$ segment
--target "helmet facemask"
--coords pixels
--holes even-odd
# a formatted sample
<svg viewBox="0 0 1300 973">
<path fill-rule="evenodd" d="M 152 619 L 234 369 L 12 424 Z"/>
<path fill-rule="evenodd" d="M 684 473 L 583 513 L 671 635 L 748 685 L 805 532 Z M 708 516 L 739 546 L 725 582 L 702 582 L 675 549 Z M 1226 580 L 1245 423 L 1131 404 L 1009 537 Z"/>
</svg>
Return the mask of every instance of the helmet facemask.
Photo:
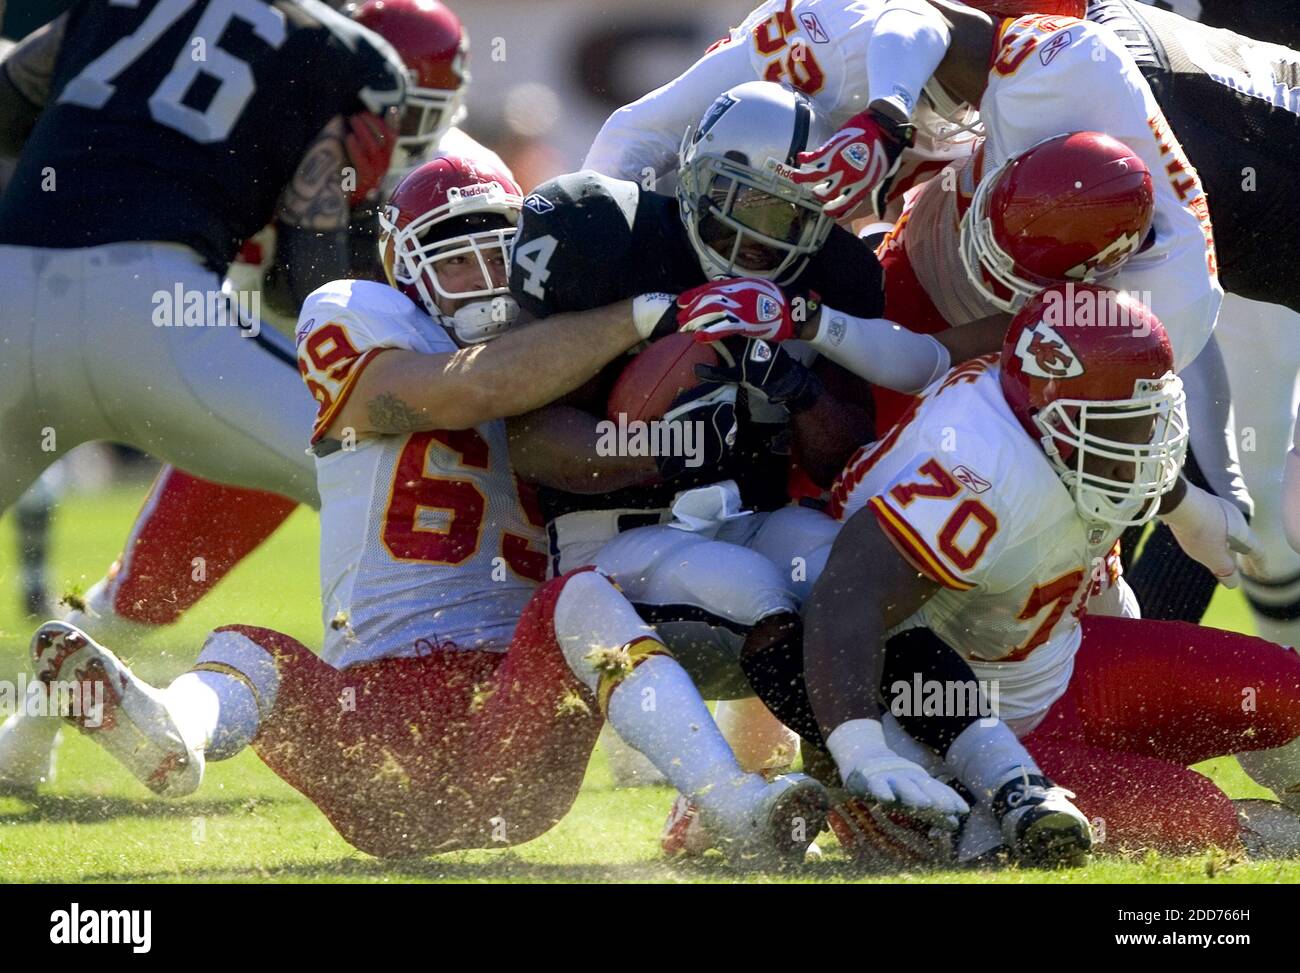
<svg viewBox="0 0 1300 973">
<path fill-rule="evenodd" d="M 984 127 L 977 110 L 971 105 L 952 96 L 937 79 L 931 78 L 923 87 L 921 97 L 911 119 L 920 134 L 926 137 L 938 146 L 972 145 L 984 135 Z"/>
<path fill-rule="evenodd" d="M 449 203 L 422 215 L 399 229 L 388 212 L 381 213 L 381 254 L 391 285 L 415 290 L 428 313 L 452 331 L 461 345 L 484 342 L 508 330 L 518 318 L 519 309 L 506 284 L 494 286 L 492 264 L 508 267 L 521 200 L 493 182 L 463 191 L 454 187 L 448 191 Z M 474 270 L 467 276 L 478 284 L 456 291 L 443 284 L 437 266 L 453 261 L 468 261 Z M 439 305 L 438 298 L 461 305 L 448 314 Z M 445 236 L 449 230 L 470 230 Z"/>
<path fill-rule="evenodd" d="M 781 174 L 786 168 L 770 157 L 762 170 L 730 157 L 701 153 L 690 129 L 683 142 L 680 154 L 684 162 L 679 174 L 678 198 L 688 237 L 707 277 L 755 277 L 788 284 L 802 272 L 809 260 L 824 245 L 833 225 L 813 196 Z M 766 252 L 767 258 L 754 259 L 754 254 Z"/>
<path fill-rule="evenodd" d="M 1171 372 L 1158 379 L 1137 380 L 1133 398 L 1116 400 L 1056 399 L 1035 414 L 1034 422 L 1043 433 L 1041 444 L 1048 458 L 1073 497 L 1080 516 L 1089 523 L 1123 527 L 1145 524 L 1157 514 L 1160 500 L 1177 482 L 1186 453 L 1188 432 L 1184 393 L 1181 380 Z M 1144 442 L 1133 443 L 1103 434 L 1120 421 L 1147 424 L 1150 433 Z M 1102 462 L 1131 464 L 1133 477 L 1126 480 L 1087 471 L 1089 458 Z"/>
<path fill-rule="evenodd" d="M 403 111 L 397 145 L 398 149 L 405 153 L 404 168 L 422 158 L 440 141 L 447 131 L 463 120 L 466 114 L 464 103 L 469 77 L 467 72 L 460 87 L 452 90 L 417 86 L 413 78 L 408 80 L 407 97 Z"/>
</svg>

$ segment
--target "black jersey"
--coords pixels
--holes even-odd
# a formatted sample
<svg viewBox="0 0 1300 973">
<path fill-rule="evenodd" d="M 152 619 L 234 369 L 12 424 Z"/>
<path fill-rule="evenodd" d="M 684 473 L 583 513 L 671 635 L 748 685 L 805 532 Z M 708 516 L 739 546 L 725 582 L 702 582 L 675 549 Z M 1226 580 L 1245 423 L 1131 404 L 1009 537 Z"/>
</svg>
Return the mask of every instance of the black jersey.
<svg viewBox="0 0 1300 973">
<path fill-rule="evenodd" d="M 679 293 L 707 282 L 680 218 L 676 198 L 644 190 L 638 184 L 586 171 L 560 176 L 542 185 L 526 199 L 513 249 L 510 288 L 522 307 L 535 317 L 594 309 L 647 292 Z M 761 422 L 747 410 L 742 397 L 738 441 L 720 467 L 697 470 L 664 485 L 631 488 L 600 495 L 577 495 L 549 489 L 539 491 L 546 519 L 577 510 L 665 508 L 678 490 L 726 479 L 736 479 L 747 507 L 767 511 L 786 504 L 790 453 L 789 429 L 786 422 Z M 825 246 L 811 260 L 792 287 L 818 293 L 825 304 L 855 316 L 876 317 L 883 313 L 883 277 L 872 249 L 852 234 L 835 226 Z M 619 360 L 606 369 L 606 390 L 624 363 Z"/>
<path fill-rule="evenodd" d="M 1300 200 L 1292 186 L 1300 151 L 1300 52 L 1194 22 L 1173 13 L 1128 0 L 1091 0 L 1087 19 L 1106 25 L 1121 38 L 1143 72 L 1172 127 L 1204 183 L 1214 229 L 1221 281 L 1226 291 L 1266 302 L 1284 304 L 1300 311 L 1300 237 Z"/>
<path fill-rule="evenodd" d="M 0 201 L 0 244 L 70 249 L 138 239 L 182 243 L 198 251 L 215 271 L 223 271 L 241 243 L 271 220 L 278 199 L 312 141 L 332 117 L 399 104 L 404 94 L 404 68 L 387 42 L 316 0 L 143 0 L 130 4 L 99 0 L 80 0 L 69 13 L 46 105 L 25 146 L 13 178 Z"/>
<path fill-rule="evenodd" d="M 1199 21 L 1210 26 L 1222 28 L 1253 38 L 1294 48 L 1300 48 L 1300 0 L 1199 0 Z"/>
</svg>

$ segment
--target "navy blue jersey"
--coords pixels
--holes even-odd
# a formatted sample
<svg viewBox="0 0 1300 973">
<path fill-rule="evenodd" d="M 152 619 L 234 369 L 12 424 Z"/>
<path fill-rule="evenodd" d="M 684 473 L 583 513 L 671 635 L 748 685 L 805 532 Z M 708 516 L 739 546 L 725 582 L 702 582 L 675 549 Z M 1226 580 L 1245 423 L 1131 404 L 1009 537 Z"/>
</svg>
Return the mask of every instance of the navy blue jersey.
<svg viewBox="0 0 1300 973">
<path fill-rule="evenodd" d="M 526 199 L 513 248 L 510 289 L 523 308 L 535 317 L 594 309 L 647 292 L 679 293 L 707 282 L 681 220 L 676 199 L 590 170 L 562 175 L 542 185 Z M 767 511 L 786 504 L 792 438 L 786 422 L 755 422 L 741 393 L 738 440 L 720 467 L 701 467 L 666 484 L 629 488 L 600 495 L 572 494 L 552 489 L 538 490 L 546 520 L 577 510 L 648 509 L 666 507 L 676 491 L 725 479 L 736 479 L 747 507 Z M 883 312 L 883 274 L 872 249 L 848 231 L 837 227 L 791 287 L 818 293 L 826 305 L 860 317 L 879 317 Z M 592 385 L 600 402 L 627 360 L 613 362 Z"/>
<path fill-rule="evenodd" d="M 404 97 L 404 68 L 388 43 L 316 0 L 80 0 L 69 13 L 47 103 L 26 144 L 14 176 L 0 202 L 0 244 L 68 248 L 135 240 L 178 242 L 194 248 L 215 270 L 223 271 L 243 241 L 271 220 L 278 199 L 312 141 L 331 118 L 364 110 L 383 111 Z"/>
<path fill-rule="evenodd" d="M 1266 302 L 1283 304 L 1300 311 L 1300 241 L 1300 197 L 1294 192 L 1294 176 L 1300 153 L 1300 52 L 1197 22 L 1132 0 L 1091 0 L 1087 18 L 1115 30 L 1137 62 L 1176 135 L 1203 180 L 1214 229 L 1221 281 L 1226 291 Z"/>
</svg>

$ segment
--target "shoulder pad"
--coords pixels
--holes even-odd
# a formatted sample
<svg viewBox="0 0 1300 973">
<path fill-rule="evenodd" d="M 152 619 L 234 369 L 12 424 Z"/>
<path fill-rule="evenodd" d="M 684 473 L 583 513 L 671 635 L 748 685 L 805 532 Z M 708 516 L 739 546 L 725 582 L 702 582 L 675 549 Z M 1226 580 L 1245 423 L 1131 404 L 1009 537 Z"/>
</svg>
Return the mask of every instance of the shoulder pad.
<svg viewBox="0 0 1300 973">
<path fill-rule="evenodd" d="M 426 317 L 420 309 L 402 293 L 387 285 L 365 280 L 338 280 L 322 286 L 308 295 L 301 309 L 295 334 L 296 343 L 300 351 L 306 341 L 330 325 L 337 325 L 346 336 L 346 340 L 357 353 L 381 347 L 411 347 L 413 334 L 428 332 L 430 328 L 420 328 L 420 318 Z"/>
<path fill-rule="evenodd" d="M 369 111 L 379 115 L 389 108 L 402 105 L 406 97 L 406 69 L 399 55 L 388 41 L 349 17 L 331 8 L 320 0 L 295 0 L 296 4 L 310 14 L 339 41 L 350 56 L 352 75 L 351 82 L 355 84 L 357 96 Z"/>
<path fill-rule="evenodd" d="M 622 297 L 623 278 L 631 253 L 634 222 L 641 190 L 638 184 L 586 170 L 551 179 L 525 198 L 512 256 L 509 287 L 522 307 L 535 317 L 604 306 Z"/>
</svg>

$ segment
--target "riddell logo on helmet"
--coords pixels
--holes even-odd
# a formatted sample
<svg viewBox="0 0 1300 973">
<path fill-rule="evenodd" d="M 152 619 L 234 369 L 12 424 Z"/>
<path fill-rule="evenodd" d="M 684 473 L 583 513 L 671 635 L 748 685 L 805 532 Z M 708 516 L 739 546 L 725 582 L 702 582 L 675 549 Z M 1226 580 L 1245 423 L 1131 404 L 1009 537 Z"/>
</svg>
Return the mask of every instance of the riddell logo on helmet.
<svg viewBox="0 0 1300 973">
<path fill-rule="evenodd" d="M 490 195 L 494 192 L 499 192 L 500 188 L 496 183 L 483 183 L 464 187 L 453 187 L 447 191 L 449 198 L 458 198 L 462 199 Z"/>
<path fill-rule="evenodd" d="M 1034 377 L 1051 380 L 1073 378 L 1083 374 L 1084 370 L 1077 356 L 1068 345 L 1043 319 L 1032 328 L 1022 332 L 1017 342 L 1016 353 L 1020 359 L 1025 373 Z"/>
</svg>

